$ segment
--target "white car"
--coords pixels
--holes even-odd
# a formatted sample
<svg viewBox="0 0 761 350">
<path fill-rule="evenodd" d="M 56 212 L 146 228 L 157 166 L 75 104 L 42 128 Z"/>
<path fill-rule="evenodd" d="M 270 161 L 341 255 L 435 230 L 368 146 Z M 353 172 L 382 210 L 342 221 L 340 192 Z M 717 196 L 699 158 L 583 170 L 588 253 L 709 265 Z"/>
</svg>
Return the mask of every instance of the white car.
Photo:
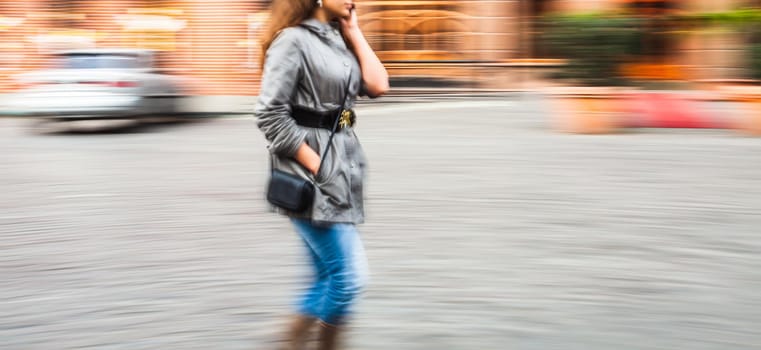
<svg viewBox="0 0 761 350">
<path fill-rule="evenodd" d="M 27 87 L 9 96 L 4 107 L 6 114 L 42 117 L 59 120 L 80 119 L 125 118 L 173 114 L 177 111 L 179 102 L 184 95 L 182 91 L 182 78 L 162 73 L 154 67 L 155 54 L 152 50 L 130 49 L 89 49 L 59 52 L 56 56 L 56 68 L 22 74 L 16 77 Z"/>
</svg>

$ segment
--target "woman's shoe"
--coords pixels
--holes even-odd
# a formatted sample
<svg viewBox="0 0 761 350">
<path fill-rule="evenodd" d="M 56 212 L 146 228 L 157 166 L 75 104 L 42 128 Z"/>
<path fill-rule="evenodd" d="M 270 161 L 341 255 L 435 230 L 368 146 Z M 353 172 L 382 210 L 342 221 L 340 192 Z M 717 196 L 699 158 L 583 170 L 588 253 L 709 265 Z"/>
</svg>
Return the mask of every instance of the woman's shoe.
<svg viewBox="0 0 761 350">
<path fill-rule="evenodd" d="M 304 315 L 295 315 L 293 318 L 288 327 L 288 331 L 287 336 L 283 350 L 303 350 L 305 345 L 306 340 L 312 326 L 316 320 L 315 318 Z"/>
<path fill-rule="evenodd" d="M 334 350 L 338 349 L 338 338 L 340 334 L 340 330 L 338 326 L 328 324 L 323 322 L 319 322 L 319 341 L 318 350 Z"/>
</svg>

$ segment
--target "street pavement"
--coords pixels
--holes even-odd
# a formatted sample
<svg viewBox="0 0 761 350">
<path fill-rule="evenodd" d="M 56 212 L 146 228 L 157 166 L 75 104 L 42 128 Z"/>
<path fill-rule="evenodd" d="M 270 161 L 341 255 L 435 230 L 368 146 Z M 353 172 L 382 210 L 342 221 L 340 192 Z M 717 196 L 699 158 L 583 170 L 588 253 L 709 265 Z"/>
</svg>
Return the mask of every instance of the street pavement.
<svg viewBox="0 0 761 350">
<path fill-rule="evenodd" d="M 358 133 L 371 163 L 366 197 L 368 222 L 360 227 L 373 275 L 348 332 L 348 349 L 475 349 L 578 350 L 643 349 L 757 349 L 761 341 L 761 141 L 724 130 L 640 130 L 614 135 L 567 135 L 550 130 L 546 100 L 521 95 L 497 99 L 365 104 L 359 107 Z M 236 117 L 112 129 L 108 125 L 70 124 L 61 132 L 36 133 L 29 120 L 14 118 L 0 120 L 0 350 L 52 349 L 273 349 L 298 290 L 306 284 L 309 270 L 301 243 L 285 219 L 269 212 L 262 196 L 267 172 L 264 140 L 251 117 Z"/>
</svg>

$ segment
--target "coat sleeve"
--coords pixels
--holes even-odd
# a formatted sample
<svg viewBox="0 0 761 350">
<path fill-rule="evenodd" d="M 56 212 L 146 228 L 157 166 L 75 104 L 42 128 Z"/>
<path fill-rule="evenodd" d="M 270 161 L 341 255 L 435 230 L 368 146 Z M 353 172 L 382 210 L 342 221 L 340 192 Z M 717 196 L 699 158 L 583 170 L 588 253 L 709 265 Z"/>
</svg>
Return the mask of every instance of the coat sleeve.
<svg viewBox="0 0 761 350">
<path fill-rule="evenodd" d="M 254 111 L 258 128 L 264 133 L 265 138 L 269 141 L 271 151 L 277 155 L 290 157 L 294 155 L 306 137 L 306 131 L 299 127 L 291 116 L 291 101 L 304 71 L 304 58 L 299 47 L 299 34 L 295 28 L 289 28 L 282 31 L 272 43 L 266 53 L 260 92 Z"/>
</svg>

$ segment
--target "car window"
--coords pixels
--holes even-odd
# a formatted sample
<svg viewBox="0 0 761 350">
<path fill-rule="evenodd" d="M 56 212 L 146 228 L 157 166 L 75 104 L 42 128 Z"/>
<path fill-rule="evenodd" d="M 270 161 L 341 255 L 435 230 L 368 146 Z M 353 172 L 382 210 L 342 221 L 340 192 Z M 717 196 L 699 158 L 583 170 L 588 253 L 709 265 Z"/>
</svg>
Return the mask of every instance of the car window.
<svg viewBox="0 0 761 350">
<path fill-rule="evenodd" d="M 145 62 L 136 55 L 94 54 L 78 54 L 65 56 L 62 63 L 63 68 L 72 69 L 122 69 L 141 68 L 145 66 Z"/>
</svg>

